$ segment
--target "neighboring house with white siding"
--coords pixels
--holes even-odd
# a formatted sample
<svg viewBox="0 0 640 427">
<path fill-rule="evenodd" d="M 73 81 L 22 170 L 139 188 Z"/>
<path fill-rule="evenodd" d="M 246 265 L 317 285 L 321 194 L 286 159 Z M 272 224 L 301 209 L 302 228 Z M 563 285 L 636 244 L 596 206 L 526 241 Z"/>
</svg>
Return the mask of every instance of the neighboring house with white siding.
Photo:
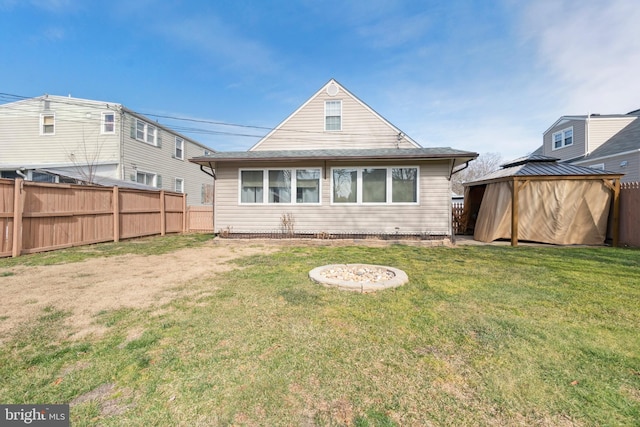
<svg viewBox="0 0 640 427">
<path fill-rule="evenodd" d="M 451 175 L 477 157 L 477 153 L 447 148 L 424 148 L 365 104 L 336 81 L 331 80 L 306 102 L 249 150 L 241 152 L 218 152 L 190 160 L 212 170 L 215 178 L 214 231 L 224 234 L 253 234 L 283 232 L 291 234 L 324 236 L 331 235 L 389 234 L 451 237 Z"/>
<path fill-rule="evenodd" d="M 196 165 L 189 162 L 188 158 L 207 154 L 213 150 L 119 104 L 67 97 L 46 95 L 0 105 L 0 176 L 6 178 L 24 177 L 29 180 L 51 182 L 65 182 L 82 181 L 96 184 L 113 185 L 115 180 L 124 181 L 120 185 L 128 185 L 133 182 L 164 190 L 187 193 L 187 204 L 192 205 L 211 204 L 211 197 L 206 196 L 212 184 Z"/>
<path fill-rule="evenodd" d="M 543 145 L 533 153 L 556 158 L 562 161 L 603 170 L 624 174 L 622 182 L 640 181 L 640 109 L 624 114 L 602 115 L 597 114 L 570 116 L 562 116 L 548 129 L 543 133 Z"/>
</svg>

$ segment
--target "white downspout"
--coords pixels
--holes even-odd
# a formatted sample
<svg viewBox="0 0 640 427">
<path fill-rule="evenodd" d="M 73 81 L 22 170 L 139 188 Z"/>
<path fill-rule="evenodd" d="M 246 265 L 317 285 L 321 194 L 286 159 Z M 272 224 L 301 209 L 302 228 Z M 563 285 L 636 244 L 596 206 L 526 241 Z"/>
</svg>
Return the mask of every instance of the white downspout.
<svg viewBox="0 0 640 427">
<path fill-rule="evenodd" d="M 589 149 L 589 128 L 590 114 L 588 111 L 587 117 L 585 123 L 585 157 L 589 155 L 590 150 Z"/>
</svg>

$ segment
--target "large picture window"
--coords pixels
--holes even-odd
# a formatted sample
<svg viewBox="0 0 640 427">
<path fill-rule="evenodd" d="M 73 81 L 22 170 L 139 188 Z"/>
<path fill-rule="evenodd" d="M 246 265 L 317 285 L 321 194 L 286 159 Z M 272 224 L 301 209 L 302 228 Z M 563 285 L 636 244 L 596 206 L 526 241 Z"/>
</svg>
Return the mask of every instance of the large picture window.
<svg viewBox="0 0 640 427">
<path fill-rule="evenodd" d="M 417 168 L 391 168 L 392 184 L 392 203 L 413 203 L 417 202 Z"/>
<path fill-rule="evenodd" d="M 296 203 L 319 203 L 320 199 L 320 170 L 316 169 L 300 169 L 296 171 Z"/>
<path fill-rule="evenodd" d="M 291 170 L 269 170 L 269 203 L 291 203 Z"/>
<path fill-rule="evenodd" d="M 358 169 L 334 169 L 332 174 L 333 178 L 333 201 L 336 203 L 357 203 L 357 183 Z"/>
<path fill-rule="evenodd" d="M 401 204 L 418 204 L 418 183 L 419 179 L 417 167 L 388 167 L 386 168 L 333 168 L 332 173 L 332 202 L 336 204 L 350 203 L 355 204 Z"/>
<path fill-rule="evenodd" d="M 263 203 L 263 188 L 264 184 L 263 175 L 263 171 L 241 171 L 241 203 Z"/>
<path fill-rule="evenodd" d="M 263 170 L 240 170 L 240 203 L 298 204 L 315 204 L 320 203 L 320 169 L 267 169 Z"/>
</svg>

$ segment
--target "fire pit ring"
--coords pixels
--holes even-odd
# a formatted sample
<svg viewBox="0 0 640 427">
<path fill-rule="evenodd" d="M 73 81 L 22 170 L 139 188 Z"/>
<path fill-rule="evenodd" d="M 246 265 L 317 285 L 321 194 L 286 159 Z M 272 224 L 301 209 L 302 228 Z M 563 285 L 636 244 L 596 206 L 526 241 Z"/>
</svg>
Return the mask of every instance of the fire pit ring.
<svg viewBox="0 0 640 427">
<path fill-rule="evenodd" d="M 398 287 L 408 283 L 408 276 L 404 271 L 392 267 L 366 264 L 331 264 L 312 269 L 309 273 L 310 279 L 315 282 L 327 287 L 335 287 L 341 290 L 345 290 L 364 293 L 374 292 L 379 290 Z"/>
</svg>

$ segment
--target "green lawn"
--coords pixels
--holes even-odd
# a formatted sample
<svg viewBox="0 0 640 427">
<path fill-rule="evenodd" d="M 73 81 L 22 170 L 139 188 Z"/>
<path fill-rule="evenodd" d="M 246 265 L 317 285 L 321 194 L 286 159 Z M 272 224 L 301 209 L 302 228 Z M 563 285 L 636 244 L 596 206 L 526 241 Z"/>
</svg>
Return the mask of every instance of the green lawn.
<svg viewBox="0 0 640 427">
<path fill-rule="evenodd" d="M 363 426 L 480 425 L 599 426 L 640 425 L 640 251 L 614 248 L 492 247 L 425 248 L 397 245 L 386 247 L 304 247 L 293 244 L 274 254 L 244 258 L 237 262 L 240 268 L 202 282 L 218 289 L 201 298 L 179 298 L 160 309 L 100 312 L 95 321 L 110 328 L 105 336 L 77 341 L 62 340 L 56 331 L 69 314 L 49 306 L 38 320 L 19 328 L 14 339 L 0 347 L 0 403 L 67 403 L 83 395 L 71 409 L 72 425 L 238 425 L 259 426 L 344 425 Z M 403 287 L 366 295 L 328 289 L 312 283 L 306 275 L 313 267 L 333 263 L 365 263 L 389 265 L 405 270 L 411 281 Z M 105 256 L 135 245 L 135 253 L 153 252 L 170 242 L 174 247 L 197 246 L 207 240 L 187 236 L 117 244 L 107 251 L 96 249 L 93 256 Z M 53 255 L 45 254 L 0 261 L 0 267 L 36 261 Z M 61 250 L 56 262 L 70 262 Z"/>
</svg>

